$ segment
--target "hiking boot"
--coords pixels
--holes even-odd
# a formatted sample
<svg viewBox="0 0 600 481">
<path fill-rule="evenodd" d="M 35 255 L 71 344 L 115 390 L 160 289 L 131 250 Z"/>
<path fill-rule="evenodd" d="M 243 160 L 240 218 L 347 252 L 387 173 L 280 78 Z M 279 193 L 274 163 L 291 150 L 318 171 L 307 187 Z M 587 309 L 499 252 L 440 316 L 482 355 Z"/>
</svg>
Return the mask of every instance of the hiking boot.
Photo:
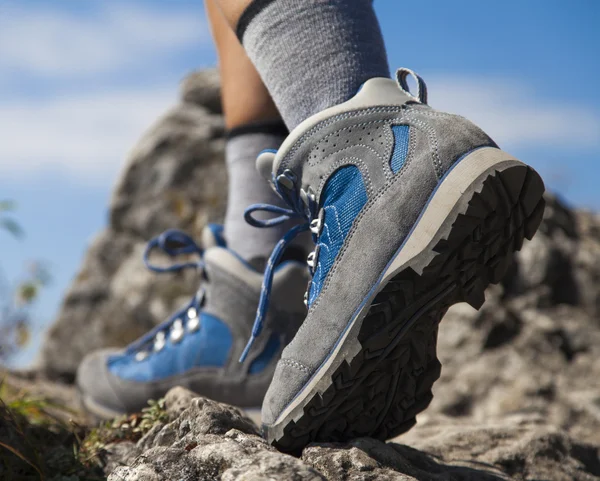
<svg viewBox="0 0 600 481">
<path fill-rule="evenodd" d="M 292 131 L 278 152 L 263 152 L 257 160 L 258 171 L 267 172 L 273 185 L 289 206 L 289 210 L 251 206 L 246 217 L 257 226 L 268 224 L 253 218 L 253 212 L 265 210 L 281 214 L 268 225 L 296 216 L 305 219 L 304 229 L 311 229 L 317 249 L 307 258 L 313 276 L 306 295 L 308 314 L 296 336 L 284 350 L 262 407 L 265 437 L 281 450 L 295 452 L 311 441 L 343 441 L 363 436 L 387 439 L 403 433 L 415 424 L 415 418 L 432 400 L 431 387 L 441 372 L 435 349 L 438 325 L 450 305 L 465 301 L 478 310 L 483 303 L 486 286 L 500 281 L 511 263 L 512 254 L 537 232 L 544 210 L 544 183 L 533 169 L 502 150 L 483 131 L 463 117 L 434 110 L 427 105 L 425 82 L 410 70 L 399 69 L 396 81 L 377 77 L 366 82 L 353 99 L 312 116 Z M 419 91 L 413 96 L 407 85 L 408 76 L 415 78 Z M 279 246 L 271 260 L 276 260 L 285 246 Z"/>
<path fill-rule="evenodd" d="M 218 401 L 249 408 L 260 406 L 283 347 L 290 341 L 306 313 L 301 299 L 309 278 L 305 264 L 291 260 L 282 262 L 274 268 L 272 301 L 276 306 L 266 319 L 266 334 L 250 353 L 244 363 L 237 363 L 252 327 L 261 290 L 262 274 L 248 264 L 227 248 L 219 226 L 211 225 L 205 229 L 202 249 L 189 236 L 179 231 L 168 231 L 150 242 L 145 257 L 148 267 L 159 272 L 176 271 L 189 267 L 201 269 L 204 275 L 198 292 L 189 303 L 165 322 L 123 350 L 100 350 L 89 355 L 84 359 L 77 372 L 77 383 L 84 407 L 97 417 L 109 418 L 126 413 L 138 412 L 147 405 L 147 400 L 161 398 L 173 386 L 183 386 L 201 395 Z M 200 262 L 189 262 L 164 268 L 156 267 L 148 263 L 149 252 L 158 247 L 171 256 L 195 254 L 200 257 Z"/>
</svg>

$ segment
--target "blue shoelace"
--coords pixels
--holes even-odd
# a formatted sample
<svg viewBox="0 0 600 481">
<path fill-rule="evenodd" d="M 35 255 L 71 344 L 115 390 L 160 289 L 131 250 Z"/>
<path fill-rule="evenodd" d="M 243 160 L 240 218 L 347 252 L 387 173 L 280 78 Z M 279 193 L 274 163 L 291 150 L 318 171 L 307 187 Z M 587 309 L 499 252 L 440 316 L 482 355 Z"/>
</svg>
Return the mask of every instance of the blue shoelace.
<svg viewBox="0 0 600 481">
<path fill-rule="evenodd" d="M 314 198 L 303 193 L 299 196 L 293 187 L 296 179 L 290 171 L 285 171 L 283 175 L 276 179 L 275 184 L 279 194 L 293 209 L 288 209 L 269 204 L 255 204 L 250 206 L 245 210 L 244 217 L 247 223 L 257 228 L 267 228 L 280 225 L 288 220 L 297 219 L 305 219 L 304 223 L 292 227 L 276 245 L 266 265 L 257 312 L 251 336 L 238 362 L 244 362 L 254 342 L 261 333 L 269 305 L 275 266 L 276 266 L 285 250 L 294 239 L 301 233 L 311 229 L 311 222 L 316 216 L 316 205 Z M 279 215 L 277 217 L 264 220 L 259 220 L 252 216 L 253 212 L 262 212 Z M 286 177 L 283 182 L 279 182 L 281 177 Z"/>
<path fill-rule="evenodd" d="M 144 264 L 149 270 L 159 273 L 178 272 L 189 268 L 204 269 L 204 263 L 202 259 L 204 251 L 194 240 L 191 236 L 182 231 L 174 229 L 170 229 L 149 241 L 143 255 Z M 191 300 L 189 304 L 175 313 L 165 321 L 128 346 L 125 352 L 126 355 L 134 354 L 152 342 L 159 332 L 168 331 L 175 321 L 184 317 L 186 312 L 191 308 L 199 309 L 202 299 L 200 294 L 196 294 Z M 186 255 L 195 254 L 199 256 L 200 260 L 196 262 L 192 262 L 178 263 L 163 267 L 152 264 L 149 259 L 152 251 L 157 248 L 171 257 L 176 257 L 180 255 Z"/>
</svg>

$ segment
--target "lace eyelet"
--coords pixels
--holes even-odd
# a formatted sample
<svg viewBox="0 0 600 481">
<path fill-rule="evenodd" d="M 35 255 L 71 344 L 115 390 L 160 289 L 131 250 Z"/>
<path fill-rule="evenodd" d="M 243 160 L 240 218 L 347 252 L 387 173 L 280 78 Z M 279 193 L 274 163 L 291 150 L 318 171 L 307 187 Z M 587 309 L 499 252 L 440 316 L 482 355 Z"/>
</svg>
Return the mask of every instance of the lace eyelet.
<svg viewBox="0 0 600 481">
<path fill-rule="evenodd" d="M 312 188 L 308 185 L 307 189 L 301 188 L 299 193 L 300 199 L 304 206 L 304 212 L 307 217 L 312 217 L 316 210 L 316 196 Z"/>
<path fill-rule="evenodd" d="M 165 347 L 166 343 L 166 337 L 165 333 L 162 331 L 155 336 L 155 340 L 154 342 L 153 349 L 156 353 L 160 351 Z"/>
<path fill-rule="evenodd" d="M 183 322 L 179 319 L 177 319 L 173 324 L 170 331 L 170 335 L 169 337 L 171 342 L 175 344 L 181 341 L 185 333 Z"/>
<path fill-rule="evenodd" d="M 186 324 L 186 329 L 187 327 L 188 332 L 196 332 L 200 327 L 200 318 L 197 309 L 192 307 L 188 309 L 187 314 L 188 320 Z"/>
<path fill-rule="evenodd" d="M 321 223 L 320 224 L 318 217 L 317 219 L 313 219 L 310 224 L 310 227 L 311 233 L 318 237 L 320 233 Z"/>
<path fill-rule="evenodd" d="M 312 234 L 318 238 L 321 234 L 323 226 L 324 212 L 322 208 L 319 212 L 319 213 L 317 218 L 312 220 L 310 224 L 310 229 Z"/>
<path fill-rule="evenodd" d="M 308 265 L 311 269 L 313 269 L 315 264 L 315 253 L 314 251 L 308 254 L 307 261 L 306 261 Z"/>
<path fill-rule="evenodd" d="M 309 267 L 312 275 L 314 275 L 315 268 L 318 262 L 319 250 L 319 245 L 317 244 L 314 251 L 313 251 L 308 255 L 307 260 L 307 264 Z"/>
<path fill-rule="evenodd" d="M 316 197 L 314 193 L 310 187 L 308 187 L 307 191 L 306 189 L 305 191 L 303 187 L 300 191 L 300 197 L 303 203 L 308 207 L 313 203 L 316 201 Z"/>
<path fill-rule="evenodd" d="M 145 351 L 140 351 L 135 354 L 135 359 L 137 362 L 141 362 L 146 359 L 149 355 L 149 352 Z"/>
</svg>

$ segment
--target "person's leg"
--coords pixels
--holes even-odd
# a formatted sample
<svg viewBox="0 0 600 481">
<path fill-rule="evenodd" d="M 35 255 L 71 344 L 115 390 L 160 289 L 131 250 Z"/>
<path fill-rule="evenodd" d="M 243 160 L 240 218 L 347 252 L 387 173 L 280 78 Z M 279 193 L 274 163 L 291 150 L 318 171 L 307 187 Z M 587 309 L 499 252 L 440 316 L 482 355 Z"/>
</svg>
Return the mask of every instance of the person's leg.
<svg viewBox="0 0 600 481">
<path fill-rule="evenodd" d="M 281 122 L 281 117 L 268 91 L 251 61 L 218 6 L 215 0 L 205 0 L 206 11 L 218 56 L 218 63 L 221 79 L 222 102 L 226 127 L 231 130 L 243 126 L 263 122 Z"/>
<path fill-rule="evenodd" d="M 303 120 L 324 109 L 345 101 L 352 97 L 366 80 L 375 77 L 388 77 L 389 73 L 386 54 L 380 29 L 372 5 L 372 0 L 326 0 L 217 0 L 224 13 L 260 74 L 289 128 L 293 129 Z"/>
<path fill-rule="evenodd" d="M 260 156 L 260 164 L 271 165 L 277 190 L 297 215 L 302 215 L 314 236 L 317 249 L 308 257 L 313 276 L 307 292 L 308 313 L 292 342 L 284 350 L 263 404 L 262 419 L 268 440 L 283 450 L 297 452 L 310 441 L 341 441 L 364 436 L 387 439 L 414 426 L 416 415 L 427 407 L 440 366 L 436 356 L 437 325 L 449 306 L 464 300 L 477 309 L 483 304 L 485 287 L 500 280 L 510 263 L 512 253 L 534 235 L 543 215 L 543 183 L 535 171 L 504 152 L 483 131 L 462 117 L 436 111 L 427 105 L 425 82 L 406 69 L 398 70 L 397 82 L 388 77 L 383 44 L 370 0 L 254 0 L 242 9 L 240 0 L 219 0 L 236 29 L 291 131 L 278 153 Z M 420 90 L 412 96 L 405 81 L 412 74 Z M 257 317 L 255 333 L 260 333 L 261 316 Z M 268 277 L 263 298 L 268 299 Z M 282 250 L 275 249 L 272 263 Z"/>
<path fill-rule="evenodd" d="M 256 158 L 261 151 L 269 149 L 277 149 L 288 133 L 276 107 L 256 70 L 214 0 L 206 0 L 206 9 L 218 54 L 223 108 L 228 136 L 226 150 L 226 160 L 229 183 L 227 208 L 224 223 L 224 235 L 230 248 L 243 258 L 260 268 L 276 243 L 283 235 L 288 226 L 272 229 L 258 229 L 247 224 L 243 216 L 244 210 L 248 205 L 256 203 L 282 203 L 266 181 L 260 176 L 255 167 Z"/>
</svg>

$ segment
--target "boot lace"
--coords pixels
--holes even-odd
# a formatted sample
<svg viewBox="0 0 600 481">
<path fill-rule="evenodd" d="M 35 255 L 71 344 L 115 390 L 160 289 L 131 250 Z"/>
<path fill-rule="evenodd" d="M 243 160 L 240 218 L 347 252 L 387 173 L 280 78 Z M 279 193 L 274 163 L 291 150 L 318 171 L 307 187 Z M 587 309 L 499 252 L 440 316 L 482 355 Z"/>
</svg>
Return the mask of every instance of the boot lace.
<svg viewBox="0 0 600 481">
<path fill-rule="evenodd" d="M 180 230 L 170 229 L 149 241 L 143 255 L 144 264 L 149 270 L 159 273 L 179 272 L 191 268 L 202 271 L 204 267 L 203 257 L 204 251 L 194 240 L 191 236 Z M 152 352 L 158 352 L 164 348 L 168 339 L 174 343 L 180 342 L 187 333 L 197 331 L 200 326 L 199 312 L 204 301 L 205 291 L 202 287 L 186 306 L 176 312 L 168 319 L 154 328 L 139 339 L 128 346 L 125 352 L 126 355 L 134 354 L 137 361 L 145 360 Z M 159 249 L 172 258 L 182 255 L 198 255 L 199 261 L 178 263 L 165 266 L 159 266 L 150 262 L 150 255 L 155 249 Z"/>
<path fill-rule="evenodd" d="M 275 267 L 278 263 L 285 250 L 296 237 L 303 232 L 310 230 L 316 243 L 321 230 L 323 216 L 323 212 L 319 210 L 312 190 L 296 189 L 297 177 L 291 170 L 287 169 L 273 181 L 278 193 L 291 208 L 289 209 L 269 204 L 255 204 L 248 207 L 244 214 L 246 222 L 255 227 L 266 228 L 276 226 L 293 219 L 305 220 L 303 222 L 292 227 L 275 246 L 268 260 L 265 270 L 257 312 L 250 338 L 240 358 L 240 362 L 244 362 L 254 342 L 260 336 L 268 310 Z M 309 254 L 307 261 L 312 276 L 317 262 L 318 251 L 316 250 Z M 263 212 L 271 214 L 277 214 L 277 217 L 264 220 L 258 219 L 252 215 L 256 212 Z M 305 294 L 305 304 L 308 304 L 309 285 Z"/>
</svg>

